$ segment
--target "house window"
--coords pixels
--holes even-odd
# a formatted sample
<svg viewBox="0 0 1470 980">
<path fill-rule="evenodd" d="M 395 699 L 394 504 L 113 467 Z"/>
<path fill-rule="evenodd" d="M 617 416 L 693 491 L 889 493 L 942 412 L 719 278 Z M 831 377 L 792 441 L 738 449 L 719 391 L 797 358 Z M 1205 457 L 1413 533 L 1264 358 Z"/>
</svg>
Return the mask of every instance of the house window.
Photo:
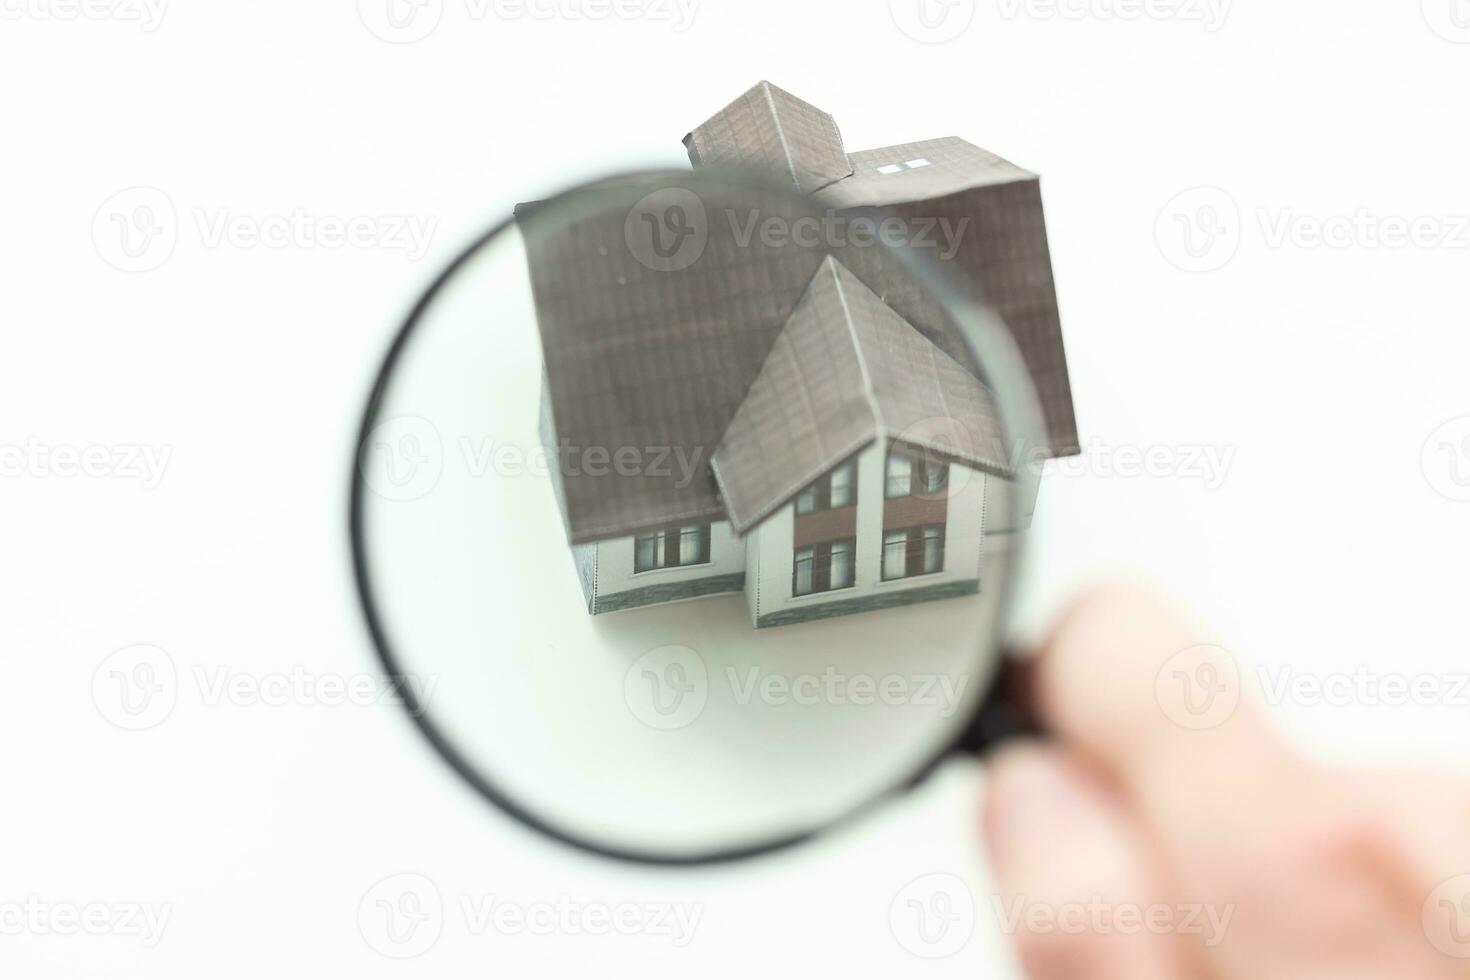
<svg viewBox="0 0 1470 980">
<path fill-rule="evenodd" d="M 854 584 L 854 563 L 855 539 L 847 539 L 820 543 L 798 549 L 794 555 L 793 578 L 793 596 L 801 596 L 848 588 Z"/>
<path fill-rule="evenodd" d="M 931 574 L 942 571 L 943 565 L 944 543 L 944 526 L 933 525 L 922 528 L 922 539 L 921 574 Z"/>
<path fill-rule="evenodd" d="M 881 578 L 886 581 L 936 573 L 943 570 L 945 535 L 945 525 L 927 525 L 925 526 L 885 532 L 882 559 Z"/>
<path fill-rule="evenodd" d="M 793 596 L 799 596 L 811 594 L 814 590 L 813 566 L 815 555 L 815 547 L 808 547 L 797 550 L 794 560 L 793 585 Z"/>
<path fill-rule="evenodd" d="M 710 524 L 671 527 L 640 535 L 635 538 L 635 573 L 667 568 L 704 564 L 710 562 Z"/>
<path fill-rule="evenodd" d="M 885 532 L 882 565 L 882 579 L 886 581 L 906 577 L 908 531 Z"/>
<path fill-rule="evenodd" d="M 795 499 L 795 508 L 798 515 L 850 506 L 856 502 L 856 470 L 855 461 L 849 461 L 803 489 Z"/>
<path fill-rule="evenodd" d="M 947 482 L 948 466 L 934 461 L 925 461 L 918 467 L 916 484 L 924 494 L 935 494 L 944 488 Z"/>
<path fill-rule="evenodd" d="M 886 497 L 891 498 L 908 496 L 911 494 L 912 460 L 908 457 L 899 453 L 890 453 L 887 461 L 886 482 Z"/>
<path fill-rule="evenodd" d="M 900 163 L 887 164 L 876 167 L 878 173 L 884 175 L 890 175 L 899 173 L 909 170 L 921 169 L 932 165 L 931 161 L 925 158 L 917 158 Z"/>
<path fill-rule="evenodd" d="M 815 485 L 809 485 L 798 494 L 795 501 L 796 513 L 800 515 L 812 513 L 816 510 L 816 501 L 817 493 Z"/>
<path fill-rule="evenodd" d="M 925 456 L 912 456 L 899 450 L 890 450 L 886 466 L 886 497 L 893 498 L 910 496 L 915 494 L 932 495 L 940 493 L 947 485 L 948 465 Z"/>
<path fill-rule="evenodd" d="M 855 462 L 850 462 L 834 471 L 828 476 L 829 496 L 828 506 L 833 509 L 853 505 L 856 497 Z"/>
</svg>

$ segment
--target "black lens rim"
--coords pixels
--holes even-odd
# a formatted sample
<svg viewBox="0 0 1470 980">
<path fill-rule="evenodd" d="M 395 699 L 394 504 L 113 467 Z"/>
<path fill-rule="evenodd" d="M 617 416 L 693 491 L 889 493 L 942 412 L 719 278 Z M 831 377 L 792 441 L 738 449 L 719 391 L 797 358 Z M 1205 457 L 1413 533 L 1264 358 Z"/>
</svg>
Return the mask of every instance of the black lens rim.
<svg viewBox="0 0 1470 980">
<path fill-rule="evenodd" d="M 1010 672 L 1006 661 L 995 665 L 986 691 L 969 722 L 952 742 L 940 748 L 910 776 L 826 824 L 757 844 L 686 853 L 664 852 L 613 845 L 569 831 L 541 816 L 484 775 L 431 720 L 427 704 L 423 703 L 389 640 L 373 591 L 366 546 L 366 482 L 361 475 L 361 453 L 377 423 L 391 380 L 416 329 L 447 284 L 482 249 L 517 223 L 513 216 L 497 224 L 465 247 L 419 297 L 390 343 L 362 411 L 351 462 L 348 521 L 355 590 L 378 661 L 412 723 L 449 767 L 487 802 L 528 829 L 575 850 L 624 863 L 656 867 L 694 867 L 731 863 L 770 855 L 798 846 L 858 822 L 884 803 L 911 790 L 953 756 L 977 756 L 1001 739 L 1017 733 L 1005 720 L 1015 715 L 1005 679 Z M 611 181 L 674 178 L 690 179 L 688 172 L 643 171 L 621 174 L 564 191 L 572 195 Z M 996 629 L 1003 635 L 1017 572 L 1013 570 L 1002 578 Z"/>
</svg>

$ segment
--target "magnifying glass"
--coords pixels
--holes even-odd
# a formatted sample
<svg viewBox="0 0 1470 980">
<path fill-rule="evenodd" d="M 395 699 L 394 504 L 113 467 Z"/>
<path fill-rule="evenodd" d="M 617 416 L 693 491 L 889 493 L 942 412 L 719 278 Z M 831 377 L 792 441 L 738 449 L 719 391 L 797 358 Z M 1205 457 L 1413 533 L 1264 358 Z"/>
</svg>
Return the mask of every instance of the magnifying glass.
<svg viewBox="0 0 1470 980">
<path fill-rule="evenodd" d="M 907 789 L 954 753 L 979 753 L 1018 724 L 1003 693 L 1004 641 L 1046 434 L 1029 374 L 1005 323 L 962 272 L 920 241 L 923 202 L 902 214 L 840 209 L 747 175 L 704 170 L 613 176 L 524 207 L 457 257 L 417 303 L 390 348 L 364 413 L 352 478 L 351 527 L 357 585 L 373 643 L 414 723 L 448 765 L 495 807 L 542 833 L 599 855 L 657 864 L 694 864 L 748 857 L 804 841 Z"/>
</svg>

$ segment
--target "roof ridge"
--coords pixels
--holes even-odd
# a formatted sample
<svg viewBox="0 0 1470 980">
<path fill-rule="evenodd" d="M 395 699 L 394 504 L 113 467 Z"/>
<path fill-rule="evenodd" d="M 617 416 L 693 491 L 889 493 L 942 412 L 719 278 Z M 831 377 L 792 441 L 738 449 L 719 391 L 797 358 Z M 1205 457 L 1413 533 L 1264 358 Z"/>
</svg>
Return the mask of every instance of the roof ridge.
<svg viewBox="0 0 1470 980">
<path fill-rule="evenodd" d="M 859 286 L 868 292 L 899 324 L 919 337 L 924 343 L 925 347 L 967 374 L 972 373 L 956 359 L 911 323 L 881 296 L 846 266 L 829 256 L 828 261 L 832 261 L 856 280 Z M 865 381 L 869 383 L 869 394 L 877 395 L 872 391 L 870 378 L 867 371 L 866 355 L 854 331 L 853 335 L 863 369 Z M 851 319 L 845 293 L 841 293 L 843 300 L 844 310 L 848 312 L 850 324 Z M 839 279 L 839 291 L 841 286 Z"/>
<path fill-rule="evenodd" d="M 828 254 L 811 278 L 800 300 L 782 325 L 752 384 L 753 389 L 779 345 L 784 341 L 792 342 L 788 332 L 798 314 L 809 301 L 813 301 L 824 270 L 831 273 L 833 285 L 841 305 L 847 336 L 863 380 L 865 401 L 873 418 L 872 434 L 863 436 L 840 448 L 839 458 L 846 458 L 870 444 L 886 427 L 881 417 L 861 344 L 858 339 L 850 308 L 847 303 L 838 269 L 853 274 L 833 256 Z M 795 484 L 777 494 L 775 503 L 748 516 L 738 514 L 725 490 L 725 481 L 719 461 L 720 451 L 729 437 L 729 426 L 734 426 L 740 415 L 738 408 L 710 457 L 710 467 L 721 493 L 726 513 L 738 534 L 762 521 L 825 471 L 821 469 L 810 475 L 804 473 Z M 808 393 L 803 387 L 801 397 L 810 404 Z"/>
<path fill-rule="evenodd" d="M 787 165 L 788 170 L 799 192 L 804 190 L 795 163 L 795 159 L 785 135 L 778 108 L 771 90 L 774 86 L 769 81 L 763 79 L 758 83 L 761 88 L 771 114 Z"/>
<path fill-rule="evenodd" d="M 848 335 L 853 347 L 859 366 L 864 388 L 864 395 L 874 419 L 875 428 L 880 431 L 886 431 L 887 427 L 877 399 L 863 346 L 857 334 L 856 327 L 843 285 L 842 280 L 837 271 L 839 266 L 852 275 L 851 271 L 842 266 L 835 257 L 829 255 L 821 268 L 830 270 L 848 329 Z"/>
<path fill-rule="evenodd" d="M 990 390 L 984 381 L 970 373 L 959 361 L 911 323 L 881 296 L 844 265 L 836 263 L 846 272 L 887 312 L 899 331 L 912 334 L 922 342 L 920 348 L 935 366 L 945 365 L 972 378 L 986 393 Z M 874 415 L 876 436 L 890 438 L 911 434 L 908 429 L 895 430 L 883 413 L 872 384 L 867 361 L 869 355 L 858 336 L 841 282 L 838 277 L 839 294 L 842 300 L 844 313 L 848 320 L 865 386 L 865 392 Z M 960 421 L 959 416 L 941 386 L 933 392 L 940 402 L 942 417 Z M 875 322 L 875 328 L 880 331 L 884 328 Z M 1002 460 L 999 465 L 1003 470 L 1006 464 Z"/>
</svg>

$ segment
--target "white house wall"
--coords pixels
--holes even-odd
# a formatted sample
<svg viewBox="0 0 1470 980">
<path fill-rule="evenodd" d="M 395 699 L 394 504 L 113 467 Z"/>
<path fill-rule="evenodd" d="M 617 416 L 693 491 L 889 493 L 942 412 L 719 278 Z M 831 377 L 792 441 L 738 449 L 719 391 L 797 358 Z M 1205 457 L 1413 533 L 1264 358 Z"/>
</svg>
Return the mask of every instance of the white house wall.
<svg viewBox="0 0 1470 980">
<path fill-rule="evenodd" d="M 741 539 L 724 520 L 711 525 L 711 561 L 703 565 L 633 572 L 635 541 L 631 536 L 574 548 L 591 612 L 598 613 L 743 590 L 755 625 L 770 626 L 886 605 L 891 602 L 965 594 L 974 588 L 980 576 L 982 534 L 1008 532 L 1009 496 L 1017 492 L 1015 483 L 953 463 L 949 474 L 944 571 L 884 583 L 881 576 L 886 445 L 877 442 L 858 455 L 854 585 L 846 589 L 800 597 L 791 596 L 794 552 L 794 505 L 787 504 Z M 1028 526 L 1036 498 L 1034 492 L 1019 513 L 1022 528 Z"/>
<path fill-rule="evenodd" d="M 722 521 L 711 524 L 710 543 L 711 561 L 704 564 L 634 572 L 635 538 L 629 537 L 597 542 L 592 603 L 593 611 L 599 613 L 638 606 L 721 593 L 740 591 L 744 583 L 746 567 L 745 544 L 734 534 L 729 522 Z"/>
<path fill-rule="evenodd" d="M 841 610 L 854 611 L 923 598 L 939 598 L 973 592 L 978 582 L 987 485 L 1004 482 L 958 464 L 951 465 L 946 526 L 946 546 L 943 572 L 885 582 L 881 578 L 886 445 L 879 441 L 860 453 L 857 460 L 858 501 L 856 518 L 855 585 L 846 589 L 799 597 L 791 596 L 794 552 L 794 504 L 785 505 L 746 536 L 747 570 L 745 589 L 754 625 L 771 626 L 834 614 Z"/>
</svg>

